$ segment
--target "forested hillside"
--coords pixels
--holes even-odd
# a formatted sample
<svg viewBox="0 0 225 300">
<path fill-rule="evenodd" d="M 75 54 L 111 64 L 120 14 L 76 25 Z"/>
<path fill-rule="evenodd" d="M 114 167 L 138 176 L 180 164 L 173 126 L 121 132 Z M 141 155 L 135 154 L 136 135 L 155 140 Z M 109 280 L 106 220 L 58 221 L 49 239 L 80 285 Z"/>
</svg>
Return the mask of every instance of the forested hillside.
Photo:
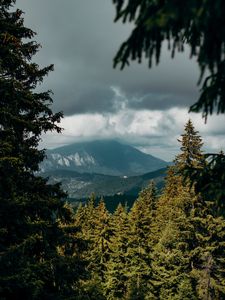
<svg viewBox="0 0 225 300">
<path fill-rule="evenodd" d="M 62 170 L 51 171 L 41 174 L 42 177 L 49 178 L 49 183 L 57 183 L 61 182 L 63 189 L 67 192 L 70 199 L 74 199 L 74 201 L 84 198 L 88 198 L 93 192 L 97 196 L 112 196 L 116 194 L 125 195 L 133 195 L 137 196 L 139 191 L 143 188 L 148 184 L 149 180 L 153 179 L 156 183 L 158 188 L 162 187 L 164 183 L 166 168 L 164 168 L 156 171 L 141 175 L 142 176 L 133 176 L 129 177 L 123 176 L 114 176 L 98 174 L 90 173 L 80 173 L 72 171 Z"/>
<path fill-rule="evenodd" d="M 182 300 L 199 299 L 212 299 L 217 300 L 225 298 L 225 280 L 224 276 L 225 268 L 224 252 L 225 248 L 225 219 L 218 213 L 215 201 L 207 201 L 200 193 L 196 193 L 193 186 L 191 187 L 187 178 L 184 180 L 182 173 L 186 164 L 201 168 L 205 165 L 204 156 L 201 150 L 202 140 L 189 121 L 185 127 L 185 131 L 181 138 L 181 152 L 175 159 L 175 165 L 168 169 L 165 187 L 161 195 L 157 194 L 154 183 L 150 183 L 148 187 L 141 192 L 130 211 L 120 204 L 112 215 L 107 210 L 103 200 L 95 207 L 94 197 L 84 206 L 80 206 L 76 212 L 74 218 L 75 225 L 80 226 L 80 232 L 76 235 L 87 242 L 87 248 L 82 255 L 87 264 L 87 270 L 88 277 L 83 283 L 86 298 L 81 299 L 160 299 Z"/>
</svg>

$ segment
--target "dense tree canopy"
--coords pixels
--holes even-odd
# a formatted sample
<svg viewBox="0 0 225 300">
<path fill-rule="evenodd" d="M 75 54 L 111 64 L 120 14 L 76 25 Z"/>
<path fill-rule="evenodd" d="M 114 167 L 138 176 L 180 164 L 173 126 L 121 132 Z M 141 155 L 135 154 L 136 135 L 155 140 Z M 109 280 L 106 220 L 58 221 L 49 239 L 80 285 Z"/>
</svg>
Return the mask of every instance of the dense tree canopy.
<svg viewBox="0 0 225 300">
<path fill-rule="evenodd" d="M 39 164 L 44 159 L 44 151 L 38 150 L 38 144 L 42 133 L 51 130 L 61 131 L 57 124 L 62 116 L 61 112 L 54 114 L 50 107 L 52 101 L 50 92 L 36 92 L 37 85 L 41 83 L 44 77 L 53 69 L 52 65 L 41 69 L 32 59 L 33 55 L 38 51 L 39 45 L 33 39 L 35 33 L 24 26 L 23 14 L 21 10 L 12 8 L 16 1 L 10 0 L 0 0 L 0 7 L 0 299 L 69 299 L 76 290 L 79 277 L 83 274 L 83 267 L 76 254 L 78 247 L 73 233 L 76 229 L 68 224 L 72 221 L 72 213 L 64 204 L 65 194 L 58 185 L 49 185 L 46 179 L 36 176 Z M 60 276 L 64 272 L 64 277 Z"/>
<path fill-rule="evenodd" d="M 157 63 L 159 63 L 162 45 L 164 41 L 168 41 L 168 48 L 173 58 L 176 51 L 183 51 L 185 45 L 190 45 L 190 57 L 196 56 L 198 64 L 200 68 L 200 80 L 206 71 L 207 76 L 202 84 L 200 96 L 198 100 L 189 110 L 197 112 L 202 111 L 204 118 L 215 111 L 218 113 L 225 113 L 225 8 L 225 3 L 221 0 L 187 0 L 183 1 L 171 0 L 148 0 L 144 1 L 140 0 L 112 0 L 116 7 L 116 21 L 120 19 L 124 22 L 134 22 L 134 28 L 129 37 L 121 46 L 114 60 L 114 66 L 120 64 L 122 69 L 131 60 L 137 60 L 141 63 L 143 55 L 148 58 L 150 68 L 154 57 Z"/>
<path fill-rule="evenodd" d="M 139 0 L 135 1 L 131 0 L 112 0 L 116 7 L 116 21 L 120 19 L 124 22 L 134 22 L 134 28 L 129 37 L 121 46 L 114 60 L 114 66 L 120 64 L 122 69 L 129 64 L 130 60 L 137 60 L 141 62 L 144 55 L 149 61 L 150 68 L 154 57 L 158 65 L 160 59 L 161 49 L 164 41 L 168 41 L 168 48 L 173 58 L 176 51 L 183 51 L 186 44 L 190 49 L 190 57 L 196 57 L 200 70 L 199 85 L 201 83 L 200 96 L 197 102 L 190 107 L 190 111 L 197 112 L 201 112 L 206 121 L 208 115 L 214 112 L 218 113 L 225 113 L 225 7 L 225 2 L 221 0 L 187 0 L 183 1 L 171 0 L 151 0 L 143 1 Z M 205 154 L 205 164 L 203 168 L 187 165 L 186 168 L 187 177 L 191 178 L 198 191 L 202 191 L 212 199 L 217 202 L 218 210 L 224 211 L 224 187 L 225 171 L 224 167 L 225 157 L 223 153 L 218 154 Z"/>
<path fill-rule="evenodd" d="M 80 206 L 75 215 L 75 221 L 81 225 L 83 238 L 90 242 L 85 254 L 91 274 L 90 278 L 83 282 L 86 287 L 86 299 L 119 300 L 159 300 L 204 300 L 208 299 L 219 300 L 225 298 L 225 282 L 224 278 L 225 266 L 224 252 L 225 248 L 225 218 L 217 215 L 216 202 L 208 199 L 204 193 L 198 191 L 188 183 L 184 182 L 184 164 L 192 165 L 201 170 L 204 163 L 202 152 L 203 141 L 189 119 L 185 126 L 184 133 L 180 136 L 181 150 L 175 159 L 173 165 L 169 167 L 164 187 L 160 194 L 158 194 L 153 183 L 143 189 L 129 211 L 120 204 L 114 212 L 108 214 L 102 199 L 96 206 L 93 196 L 87 204 Z"/>
</svg>

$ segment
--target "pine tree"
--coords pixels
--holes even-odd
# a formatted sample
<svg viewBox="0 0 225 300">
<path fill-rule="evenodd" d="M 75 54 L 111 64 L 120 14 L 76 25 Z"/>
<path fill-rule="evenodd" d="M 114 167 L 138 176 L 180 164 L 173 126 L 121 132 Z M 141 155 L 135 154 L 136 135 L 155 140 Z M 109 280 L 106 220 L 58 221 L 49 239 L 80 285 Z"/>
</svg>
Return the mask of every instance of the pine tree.
<svg viewBox="0 0 225 300">
<path fill-rule="evenodd" d="M 192 270 L 191 271 L 191 276 L 195 279 L 198 298 L 203 300 L 208 299 L 213 299 L 217 300 L 225 298 L 225 282 L 224 278 L 225 270 L 225 261 L 224 257 L 225 245 L 225 221 L 223 217 L 216 216 L 215 209 L 215 203 L 202 200 L 200 203 L 200 200 L 193 210 L 190 220 L 195 230 L 195 234 L 192 242 L 194 246 L 190 253 Z"/>
<path fill-rule="evenodd" d="M 75 213 L 75 218 L 74 216 L 75 221 L 75 225 L 80 227 L 81 229 L 81 234 L 84 240 L 89 241 L 93 235 L 94 228 L 95 222 L 95 212 L 96 206 L 95 202 L 96 202 L 95 196 L 96 195 L 92 194 L 89 200 L 83 205 L 81 202 L 77 209 Z"/>
<path fill-rule="evenodd" d="M 191 270 L 189 254 L 191 241 L 194 234 L 194 230 L 189 221 L 182 206 L 180 206 L 181 199 L 177 199 L 173 204 L 173 208 L 171 205 L 164 202 L 165 208 L 165 212 L 163 216 L 159 216 L 161 210 L 157 211 L 158 215 L 156 220 L 158 228 L 158 241 L 153 248 L 152 259 L 152 276 L 151 280 L 154 287 L 154 293 L 157 299 L 176 299 L 183 300 L 186 293 L 192 293 L 190 299 L 195 299 L 195 293 L 194 286 L 191 282 L 191 277 L 189 274 Z M 182 282 L 189 282 L 191 285 L 181 285 Z"/>
<path fill-rule="evenodd" d="M 152 276 L 151 280 L 154 288 L 153 289 L 156 299 L 183 299 L 184 295 L 190 293 L 191 295 L 190 299 L 195 299 L 195 291 L 189 274 L 191 270 L 189 254 L 190 248 L 194 234 L 194 229 L 192 225 L 189 221 L 189 217 L 193 204 L 195 194 L 189 189 L 191 188 L 184 187 L 181 175 L 177 175 L 176 166 L 173 166 L 169 168 L 164 190 L 157 203 L 155 215 L 154 233 L 153 238 L 154 239 L 152 257 Z M 181 282 L 187 283 L 181 286 Z"/>
<path fill-rule="evenodd" d="M 224 226 L 224 218 L 216 216 L 214 203 L 207 202 L 199 195 L 194 195 L 193 192 L 188 194 L 184 187 L 184 192 L 175 198 L 167 202 L 163 196 L 159 201 L 159 208 L 157 215 L 158 227 L 162 229 L 158 235 L 159 242 L 155 247 L 153 255 L 153 278 L 160 294 L 162 292 L 161 287 L 163 287 L 163 292 L 167 294 L 172 291 L 171 299 L 183 299 L 184 295 L 192 293 L 193 299 L 222 299 L 224 296 L 224 260 L 223 256 L 225 243 Z M 167 259 L 176 259 L 175 263 Z M 162 300 L 166 296 L 162 294 Z"/>
<path fill-rule="evenodd" d="M 81 298 L 81 300 L 86 299 L 94 300 L 96 299 L 103 300 L 105 299 L 103 287 L 103 283 L 102 279 L 98 273 L 102 271 L 102 267 L 97 259 L 98 253 L 101 255 L 98 245 L 98 238 L 99 231 L 95 228 L 99 226 L 99 216 L 97 212 L 98 208 L 96 205 L 96 199 L 94 194 L 92 194 L 89 200 L 84 205 L 80 204 L 75 213 L 74 220 L 75 218 L 75 225 L 80 228 L 80 232 L 78 232 L 78 236 L 86 245 L 85 249 L 82 253 L 82 260 L 87 262 L 86 274 L 86 278 L 82 280 L 82 289 L 83 293 Z M 106 213 L 108 212 L 104 209 Z M 101 226 L 103 226 L 100 221 Z"/>
<path fill-rule="evenodd" d="M 103 197 L 99 203 L 95 210 L 94 227 L 93 234 L 91 238 L 92 244 L 92 248 L 90 252 L 90 269 L 93 274 L 96 274 L 103 283 L 105 279 L 106 262 L 107 263 L 111 254 L 110 245 L 110 238 L 112 234 L 111 221 L 109 213 L 105 205 Z"/>
<path fill-rule="evenodd" d="M 156 219 L 156 231 L 155 235 L 158 241 L 154 248 L 152 265 L 153 273 L 153 282 L 155 289 L 155 293 L 159 299 L 201 299 L 223 299 L 224 295 L 224 259 L 222 254 L 225 250 L 224 221 L 223 217 L 217 217 L 214 203 L 205 201 L 204 197 L 200 194 L 195 192 L 194 188 L 190 186 L 189 181 L 184 185 L 182 172 L 186 164 L 192 165 L 200 169 L 205 162 L 202 159 L 201 150 L 202 142 L 193 127 L 189 131 L 187 125 L 180 141 L 182 143 L 181 152 L 175 160 L 175 165 L 170 168 L 163 193 L 157 204 Z"/>
<path fill-rule="evenodd" d="M 201 149 L 203 145 L 203 143 L 201 137 L 199 136 L 197 131 L 195 130 L 191 120 L 189 119 L 186 125 L 185 124 L 184 132 L 181 136 L 181 137 L 182 138 L 177 140 L 181 143 L 181 153 L 177 155 L 175 159 L 175 163 L 178 169 L 181 171 L 188 167 L 191 168 L 191 167 L 196 168 L 203 168 L 204 164 L 204 158 L 203 153 Z"/>
<path fill-rule="evenodd" d="M 156 191 L 155 186 L 152 181 L 149 186 L 140 193 L 138 199 L 134 203 L 132 208 L 129 214 L 130 230 L 130 234 L 129 238 L 127 254 L 129 272 L 130 276 L 128 283 L 128 295 L 130 292 L 133 296 L 129 299 L 143 299 L 143 297 L 148 295 L 151 300 L 152 294 L 152 288 L 150 280 L 152 271 L 151 268 L 152 237 L 152 230 L 154 221 L 154 217 L 156 202 Z"/>
<path fill-rule="evenodd" d="M 112 228 L 112 234 L 110 238 L 111 247 L 110 245 L 111 252 L 110 257 L 107 263 L 106 268 L 106 272 L 105 276 L 106 278 L 105 289 L 105 293 L 108 300 L 123 299 L 127 292 L 127 283 L 129 276 L 129 270 L 127 267 L 127 253 L 128 243 L 130 232 L 130 227 L 128 221 L 128 214 L 126 208 L 119 204 L 116 210 L 112 216 L 111 224 Z"/>
<path fill-rule="evenodd" d="M 50 91 L 37 93 L 35 88 L 53 68 L 52 65 L 42 69 L 32 61 L 32 57 L 39 50 L 39 45 L 32 40 L 35 33 L 23 25 L 22 11 L 18 9 L 13 11 L 14 0 L 0 0 L 0 53 L 1 57 L 0 62 L 0 254 L 0 299 L 70 299 L 77 289 L 79 277 L 83 275 L 77 257 L 65 252 L 62 256 L 59 249 L 66 243 L 68 237 L 65 227 L 59 225 L 69 223 L 71 219 L 70 213 L 64 205 L 65 194 L 58 185 L 48 185 L 47 180 L 34 175 L 45 155 L 43 150 L 38 150 L 38 144 L 42 133 L 54 130 L 60 133 L 60 129 L 57 125 L 62 115 L 61 113 L 54 114 L 50 107 L 52 101 Z M 60 276 L 65 273 L 65 278 Z"/>
<path fill-rule="evenodd" d="M 210 202 L 212 201 L 215 202 L 215 209 L 219 215 L 225 215 L 225 188 L 224 190 L 225 182 L 225 176 L 224 172 L 225 168 L 225 156 L 223 152 L 218 153 L 220 154 L 205 154 L 205 163 L 203 168 L 187 168 L 184 170 L 187 178 L 190 178 L 190 182 L 195 188 L 196 193 L 200 193 L 204 198 L 206 200 Z"/>
<path fill-rule="evenodd" d="M 116 7 L 116 21 L 121 20 L 124 22 L 134 22 L 133 30 L 128 38 L 121 46 L 114 60 L 114 66 L 120 64 L 122 69 L 133 60 L 142 61 L 143 53 L 151 68 L 153 59 L 159 64 L 163 42 L 168 41 L 168 51 L 171 52 L 171 57 L 174 57 L 176 51 L 183 52 L 187 43 L 190 47 L 191 57 L 196 56 L 200 71 L 199 81 L 198 84 L 202 84 L 198 101 L 190 107 L 190 111 L 195 112 L 201 112 L 207 122 L 207 117 L 215 112 L 225 114 L 225 59 L 224 55 L 225 39 L 225 20 L 224 16 L 225 12 L 225 7 L 224 2 L 220 0 L 178 1 L 169 0 L 167 1 L 155 0 L 144 1 L 138 0 L 134 2 L 133 0 L 112 0 Z M 205 196 L 216 202 L 218 211 L 224 214 L 225 210 L 224 200 L 225 194 L 224 183 L 225 185 L 225 156 L 220 154 L 210 153 L 206 155 L 208 162 L 202 169 L 197 169 L 192 166 L 185 171 L 199 192 L 204 192 Z"/>
<path fill-rule="evenodd" d="M 83 281 L 83 286 L 89 299 L 105 299 L 104 292 L 105 279 L 105 275 L 107 268 L 107 264 L 110 257 L 111 252 L 110 245 L 110 240 L 112 233 L 111 221 L 111 217 L 105 205 L 103 197 L 100 201 L 96 207 L 95 198 L 96 196 L 92 195 L 88 202 L 84 206 L 80 206 L 77 211 L 75 215 L 75 224 L 81 227 L 81 237 L 87 244 L 87 248 L 84 253 L 84 260 L 87 261 L 87 269 L 89 277 L 87 280 Z"/>
<path fill-rule="evenodd" d="M 190 299 L 195 299 L 195 289 L 190 275 L 191 269 L 191 260 L 189 256 L 190 248 L 194 234 L 194 230 L 193 226 L 190 222 L 189 217 L 195 201 L 196 201 L 196 196 L 193 189 L 190 188 L 189 184 L 184 185 L 183 175 L 182 173 L 183 169 L 187 163 L 191 164 L 200 165 L 202 157 L 201 152 L 202 143 L 200 138 L 194 129 L 190 119 L 185 127 L 185 131 L 181 139 L 181 152 L 176 158 L 173 166 L 169 167 L 163 192 L 157 204 L 155 223 L 155 229 L 154 238 L 156 241 L 153 248 L 152 261 L 152 273 L 153 271 L 152 281 L 154 288 L 154 294 L 159 299 L 183 299 L 185 294 L 191 294 Z M 186 283 L 181 286 L 181 282 Z"/>
</svg>

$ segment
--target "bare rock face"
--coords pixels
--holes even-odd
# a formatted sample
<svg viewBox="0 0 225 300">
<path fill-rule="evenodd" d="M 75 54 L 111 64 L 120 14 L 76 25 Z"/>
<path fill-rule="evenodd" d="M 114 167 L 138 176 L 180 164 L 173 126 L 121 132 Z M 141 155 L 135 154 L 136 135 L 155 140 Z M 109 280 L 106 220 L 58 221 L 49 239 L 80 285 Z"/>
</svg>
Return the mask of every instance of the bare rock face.
<svg viewBox="0 0 225 300">
<path fill-rule="evenodd" d="M 160 159 L 148 154 L 146 154 L 131 146 L 112 140 L 103 140 L 99 141 L 95 141 L 82 143 L 77 143 L 50 150 L 47 151 L 47 157 L 40 166 L 40 172 L 47 172 L 57 170 L 68 170 L 83 173 L 96 173 L 108 175 L 125 176 L 129 176 L 140 175 L 145 173 L 154 171 L 158 169 L 166 167 L 168 163 Z"/>
</svg>

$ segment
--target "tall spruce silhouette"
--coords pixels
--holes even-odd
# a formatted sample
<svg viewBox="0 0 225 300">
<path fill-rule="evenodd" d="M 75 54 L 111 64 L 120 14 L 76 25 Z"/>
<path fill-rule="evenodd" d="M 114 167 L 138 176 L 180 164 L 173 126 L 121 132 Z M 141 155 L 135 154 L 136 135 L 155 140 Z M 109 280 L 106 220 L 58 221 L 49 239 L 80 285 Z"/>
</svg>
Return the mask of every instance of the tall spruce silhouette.
<svg viewBox="0 0 225 300">
<path fill-rule="evenodd" d="M 206 121 L 208 116 L 215 112 L 225 114 L 225 17 L 225 5 L 224 1 L 218 0 L 213 1 L 209 0 L 190 1 L 186 0 L 181 2 L 172 0 L 166 1 L 157 0 L 143 1 L 139 0 L 135 1 L 131 0 L 112 0 L 116 8 L 116 16 L 115 21 L 121 20 L 124 22 L 131 22 L 135 24 L 129 37 L 121 46 L 114 59 L 114 66 L 120 65 L 122 69 L 133 60 L 137 60 L 140 63 L 145 56 L 149 62 L 150 68 L 154 59 L 157 65 L 160 61 L 162 46 L 166 40 L 168 43 L 168 50 L 171 54 L 171 58 L 175 56 L 176 51 L 183 52 L 187 44 L 190 50 L 190 57 L 196 57 L 200 72 L 199 80 L 198 84 L 201 85 L 199 100 L 189 108 L 191 112 L 201 112 Z M 217 205 L 218 212 L 224 214 L 225 208 L 225 204 L 224 200 L 225 194 L 225 157 L 223 153 L 217 154 L 214 153 L 204 154 L 209 163 L 201 169 L 187 166 L 187 177 L 192 178 L 192 183 L 195 184 L 197 191 L 203 193 L 209 200 L 213 197 Z"/>
<path fill-rule="evenodd" d="M 215 202 L 211 198 L 211 202 L 206 200 L 201 193 L 196 193 L 196 190 L 190 185 L 190 181 L 183 181 L 185 165 L 193 166 L 201 170 L 205 163 L 201 148 L 203 144 L 201 139 L 190 120 L 185 126 L 184 132 L 179 140 L 181 144 L 181 151 L 176 157 L 174 165 L 169 168 L 164 190 L 157 203 L 155 222 L 155 238 L 157 242 L 153 248 L 152 261 L 152 281 L 154 288 L 154 293 L 157 299 L 223 299 L 224 295 L 224 279 L 223 281 L 224 263 L 223 255 L 224 247 L 224 228 L 225 222 L 223 218 L 216 215 Z"/>
<path fill-rule="evenodd" d="M 68 299 L 75 292 L 79 278 L 82 274 L 83 268 L 74 252 L 74 239 L 71 233 L 75 228 L 65 226 L 71 221 L 71 212 L 64 204 L 65 195 L 59 185 L 48 185 L 47 180 L 35 175 L 39 164 L 43 159 L 45 154 L 43 150 L 38 150 L 38 144 L 42 133 L 53 130 L 60 133 L 60 129 L 57 124 L 62 116 L 62 113 L 53 113 L 50 107 L 52 100 L 50 91 L 42 92 L 37 92 L 36 87 L 42 82 L 44 77 L 54 69 L 52 65 L 41 69 L 32 59 L 39 49 L 39 45 L 33 40 L 35 33 L 24 26 L 23 11 L 13 8 L 16 1 L 12 0 L 0 0 L 0 125 L 0 299 Z"/>
</svg>

